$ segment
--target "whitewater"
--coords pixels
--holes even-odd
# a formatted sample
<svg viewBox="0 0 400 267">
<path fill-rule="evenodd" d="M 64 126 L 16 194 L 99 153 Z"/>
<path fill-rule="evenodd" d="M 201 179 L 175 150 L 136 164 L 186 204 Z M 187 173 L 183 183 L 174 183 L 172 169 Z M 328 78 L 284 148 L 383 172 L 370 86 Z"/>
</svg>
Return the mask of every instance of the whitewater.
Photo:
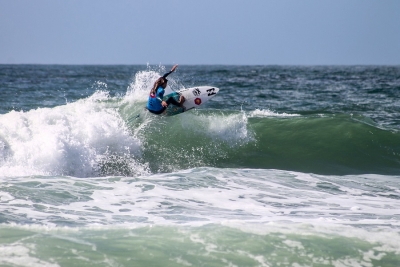
<svg viewBox="0 0 400 267">
<path fill-rule="evenodd" d="M 395 66 L 181 66 L 169 79 L 168 91 L 203 85 L 220 87 L 220 93 L 200 108 L 172 117 L 155 116 L 144 109 L 148 94 L 155 80 L 167 71 L 165 66 L 75 66 L 50 65 L 0 65 L 0 266 L 400 266 L 400 107 L 400 68 Z"/>
</svg>

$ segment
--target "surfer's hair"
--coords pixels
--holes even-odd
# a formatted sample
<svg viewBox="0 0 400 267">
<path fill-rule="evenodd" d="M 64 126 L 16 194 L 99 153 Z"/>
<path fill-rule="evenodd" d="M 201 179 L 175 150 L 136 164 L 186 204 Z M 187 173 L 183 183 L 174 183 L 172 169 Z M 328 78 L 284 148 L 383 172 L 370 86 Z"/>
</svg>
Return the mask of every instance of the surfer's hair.
<svg viewBox="0 0 400 267">
<path fill-rule="evenodd" d="M 167 80 L 163 77 L 159 77 L 161 78 L 158 78 L 156 82 L 154 83 L 153 88 L 152 88 L 150 93 L 153 94 L 155 94 L 158 87 L 165 83 L 166 81 Z"/>
</svg>

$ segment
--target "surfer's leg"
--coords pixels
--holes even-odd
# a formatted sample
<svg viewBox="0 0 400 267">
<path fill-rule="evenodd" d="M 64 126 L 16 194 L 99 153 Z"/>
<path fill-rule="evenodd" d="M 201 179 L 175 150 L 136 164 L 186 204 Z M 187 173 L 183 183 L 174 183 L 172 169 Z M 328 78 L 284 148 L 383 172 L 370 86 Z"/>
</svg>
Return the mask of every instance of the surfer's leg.
<svg viewBox="0 0 400 267">
<path fill-rule="evenodd" d="M 173 97 L 169 97 L 166 101 L 166 102 L 168 105 L 172 104 L 176 106 L 180 106 L 181 105 L 179 101 L 178 103 Z"/>
<path fill-rule="evenodd" d="M 181 107 L 182 105 L 185 101 L 185 99 L 183 95 L 180 95 L 180 98 L 179 101 Z"/>
</svg>

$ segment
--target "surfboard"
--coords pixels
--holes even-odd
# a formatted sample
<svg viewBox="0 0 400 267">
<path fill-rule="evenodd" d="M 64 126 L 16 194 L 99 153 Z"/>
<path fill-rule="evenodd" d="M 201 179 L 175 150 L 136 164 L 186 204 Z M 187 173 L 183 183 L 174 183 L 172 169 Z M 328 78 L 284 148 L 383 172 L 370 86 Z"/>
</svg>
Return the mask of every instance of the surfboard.
<svg viewBox="0 0 400 267">
<path fill-rule="evenodd" d="M 174 97 L 175 101 L 179 101 L 180 94 L 185 97 L 185 101 L 182 106 L 184 107 L 178 107 L 174 105 L 169 105 L 164 114 L 166 116 L 171 116 L 179 114 L 200 106 L 215 96 L 219 92 L 219 88 L 210 86 L 200 86 L 198 87 L 188 88 L 177 91 L 164 96 L 163 100 L 167 100 L 170 97 Z"/>
</svg>

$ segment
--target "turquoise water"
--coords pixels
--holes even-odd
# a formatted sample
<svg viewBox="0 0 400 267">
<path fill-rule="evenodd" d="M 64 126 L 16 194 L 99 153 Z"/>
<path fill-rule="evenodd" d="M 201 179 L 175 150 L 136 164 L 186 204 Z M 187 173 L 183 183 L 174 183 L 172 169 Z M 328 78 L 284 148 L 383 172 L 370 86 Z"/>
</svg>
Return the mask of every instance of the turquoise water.
<svg viewBox="0 0 400 267">
<path fill-rule="evenodd" d="M 168 90 L 176 90 L 193 86 L 210 85 L 220 87 L 220 93 L 199 109 L 172 117 L 153 116 L 143 110 L 148 93 L 155 79 L 166 70 L 163 66 L 88 66 L 0 65 L 0 266 L 400 266 L 400 137 L 399 128 L 400 68 L 393 66 L 321 66 L 317 67 L 273 66 L 182 66 L 171 76 Z"/>
</svg>

